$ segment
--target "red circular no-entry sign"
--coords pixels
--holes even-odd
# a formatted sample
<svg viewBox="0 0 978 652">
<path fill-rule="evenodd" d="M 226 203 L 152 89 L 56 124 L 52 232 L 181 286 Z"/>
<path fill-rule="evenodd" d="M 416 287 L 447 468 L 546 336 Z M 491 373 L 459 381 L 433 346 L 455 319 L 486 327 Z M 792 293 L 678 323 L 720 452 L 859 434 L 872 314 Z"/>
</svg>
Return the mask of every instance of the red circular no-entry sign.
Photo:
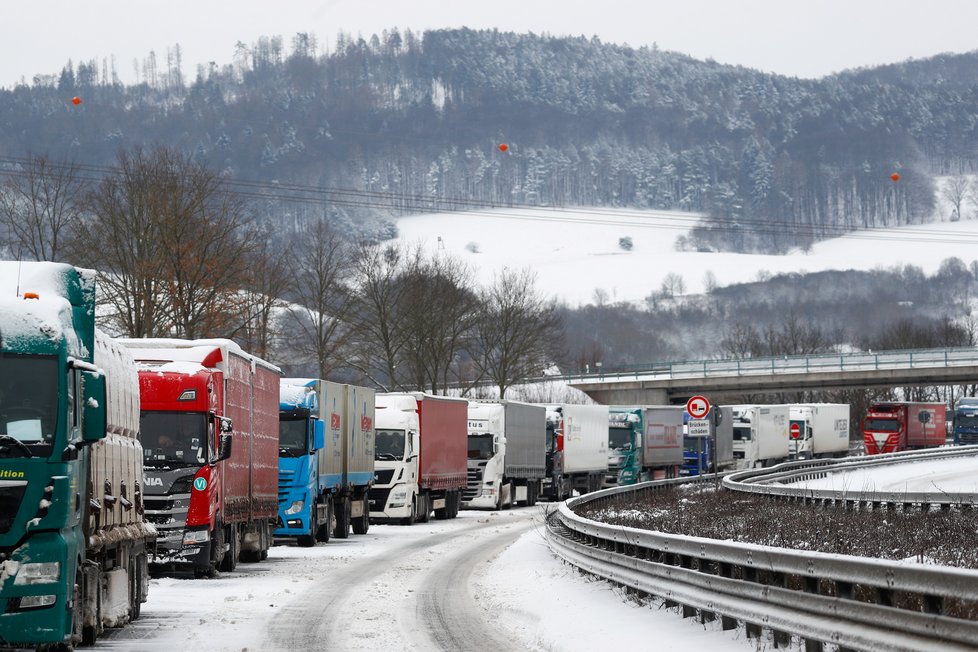
<svg viewBox="0 0 978 652">
<path fill-rule="evenodd" d="M 690 398 L 686 404 L 686 410 L 692 419 L 702 419 L 706 417 L 710 410 L 710 401 L 704 396 L 697 395 Z"/>
<path fill-rule="evenodd" d="M 790 428 L 790 435 L 791 439 L 799 439 L 801 435 L 801 431 L 800 424 L 796 423 L 791 423 Z"/>
</svg>

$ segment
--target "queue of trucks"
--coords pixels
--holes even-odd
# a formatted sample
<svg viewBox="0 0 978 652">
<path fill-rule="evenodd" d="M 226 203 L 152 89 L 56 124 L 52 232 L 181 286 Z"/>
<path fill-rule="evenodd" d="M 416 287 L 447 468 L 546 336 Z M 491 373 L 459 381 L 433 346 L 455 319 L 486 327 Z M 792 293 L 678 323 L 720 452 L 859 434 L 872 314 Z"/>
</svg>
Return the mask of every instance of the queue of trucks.
<svg viewBox="0 0 978 652">
<path fill-rule="evenodd" d="M 291 540 L 301 547 L 367 532 L 371 522 L 392 521 L 404 524 L 456 517 L 461 508 L 499 510 L 635 482 L 774 464 L 791 459 L 843 456 L 849 454 L 850 407 L 843 404 L 746 405 L 712 406 L 706 418 L 693 419 L 678 406 L 541 405 L 507 400 L 469 400 L 416 392 L 378 393 L 369 388 L 317 379 L 283 379 L 280 370 L 229 340 L 113 339 L 95 329 L 95 273 L 61 264 L 0 262 L 0 515 L 0 598 L 6 606 L 0 625 L 0 646 L 71 647 L 93 643 L 105 628 L 121 626 L 139 616 L 151 571 L 188 571 L 200 578 L 234 570 L 238 562 L 260 562 L 275 542 Z M 947 406 L 939 403 L 886 402 L 871 405 L 861 424 L 866 455 L 944 444 Z M 949 415 L 955 443 L 978 443 L 978 399 L 960 399 Z"/>
</svg>

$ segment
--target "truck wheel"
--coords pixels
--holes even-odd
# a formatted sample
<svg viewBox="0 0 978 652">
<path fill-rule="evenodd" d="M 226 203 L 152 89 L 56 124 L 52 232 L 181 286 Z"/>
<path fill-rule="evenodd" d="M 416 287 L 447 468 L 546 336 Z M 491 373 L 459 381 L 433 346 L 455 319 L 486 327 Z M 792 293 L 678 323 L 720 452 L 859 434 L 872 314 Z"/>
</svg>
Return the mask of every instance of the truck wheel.
<svg viewBox="0 0 978 652">
<path fill-rule="evenodd" d="M 333 533 L 336 538 L 344 539 L 349 537 L 351 515 L 350 497 L 344 497 L 340 504 L 336 506 L 335 514 L 336 522 L 335 528 Z"/>
<path fill-rule="evenodd" d="M 225 536 L 227 545 L 227 549 L 218 567 L 221 572 L 232 572 L 235 570 L 240 552 L 240 543 L 237 530 L 233 525 L 226 529 Z"/>
<path fill-rule="evenodd" d="M 354 534 L 361 535 L 366 534 L 369 528 L 369 503 L 366 495 L 361 498 L 362 506 L 362 515 L 353 519 L 352 526 Z"/>
<path fill-rule="evenodd" d="M 420 508 L 417 521 L 421 523 L 427 523 L 430 519 L 432 508 L 432 501 L 431 494 L 423 494 L 418 504 Z"/>
<path fill-rule="evenodd" d="M 535 505 L 537 501 L 537 486 L 538 486 L 536 482 L 531 481 L 527 485 L 527 493 L 526 506 L 531 507 Z"/>
<path fill-rule="evenodd" d="M 417 507 L 416 502 L 418 498 L 412 498 L 411 508 L 408 517 L 401 519 L 401 524 L 409 526 L 413 525 L 416 521 L 417 511 Z"/>
<path fill-rule="evenodd" d="M 316 532 L 316 539 L 320 542 L 328 542 L 334 526 L 334 517 L 331 498 L 330 500 L 327 496 L 326 507 L 327 512 L 325 522 L 317 527 Z"/>
<path fill-rule="evenodd" d="M 316 543 L 316 529 L 314 521 L 315 516 L 314 511 L 310 518 L 311 521 L 310 526 L 310 533 L 306 535 L 301 535 L 297 537 L 297 545 L 300 547 L 313 547 Z"/>
</svg>

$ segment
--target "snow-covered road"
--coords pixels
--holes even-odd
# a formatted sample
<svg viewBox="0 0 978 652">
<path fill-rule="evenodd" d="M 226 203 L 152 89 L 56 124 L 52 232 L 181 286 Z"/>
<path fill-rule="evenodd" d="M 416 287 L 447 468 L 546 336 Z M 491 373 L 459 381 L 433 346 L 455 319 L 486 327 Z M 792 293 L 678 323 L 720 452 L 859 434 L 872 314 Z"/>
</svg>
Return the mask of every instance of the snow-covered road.
<svg viewBox="0 0 978 652">
<path fill-rule="evenodd" d="M 368 534 L 306 548 L 275 546 L 264 563 L 238 565 L 238 570 L 207 581 L 169 577 L 153 579 L 141 619 L 100 639 L 95 649 L 157 652 L 179 650 L 209 651 L 404 650 L 585 650 L 655 646 L 659 650 L 743 650 L 754 646 L 739 632 L 722 632 L 716 624 L 701 625 L 672 611 L 634 603 L 608 584 L 586 578 L 554 557 L 542 536 L 544 506 L 497 512 L 462 512 L 458 519 L 410 526 L 372 525 Z"/>
</svg>

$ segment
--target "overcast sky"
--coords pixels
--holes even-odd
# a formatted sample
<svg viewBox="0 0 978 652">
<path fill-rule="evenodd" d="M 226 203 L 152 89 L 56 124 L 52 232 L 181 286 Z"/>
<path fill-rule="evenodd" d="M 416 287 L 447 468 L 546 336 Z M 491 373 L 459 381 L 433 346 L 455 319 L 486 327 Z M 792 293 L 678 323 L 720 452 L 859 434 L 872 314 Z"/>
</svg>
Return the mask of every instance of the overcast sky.
<svg viewBox="0 0 978 652">
<path fill-rule="evenodd" d="M 338 30 L 368 36 L 393 26 L 418 30 L 461 26 L 564 35 L 596 35 L 604 41 L 638 46 L 656 43 L 662 49 L 788 75 L 818 77 L 844 69 L 927 57 L 942 52 L 967 52 L 978 48 L 978 2 L 967 0 L 683 0 L 279 0 L 169 0 L 160 3 L 143 0 L 37 0 L 33 2 L 4 1 L 0 17 L 0 86 L 10 87 L 22 79 L 58 72 L 70 58 L 76 62 L 115 56 L 117 69 L 124 82 L 132 81 L 133 59 L 142 59 L 153 49 L 164 62 L 167 48 L 179 43 L 183 49 L 185 72 L 192 75 L 200 62 L 230 63 L 236 41 L 252 44 L 261 35 L 290 37 L 300 30 L 315 33 L 324 46 L 332 43 Z"/>
</svg>

